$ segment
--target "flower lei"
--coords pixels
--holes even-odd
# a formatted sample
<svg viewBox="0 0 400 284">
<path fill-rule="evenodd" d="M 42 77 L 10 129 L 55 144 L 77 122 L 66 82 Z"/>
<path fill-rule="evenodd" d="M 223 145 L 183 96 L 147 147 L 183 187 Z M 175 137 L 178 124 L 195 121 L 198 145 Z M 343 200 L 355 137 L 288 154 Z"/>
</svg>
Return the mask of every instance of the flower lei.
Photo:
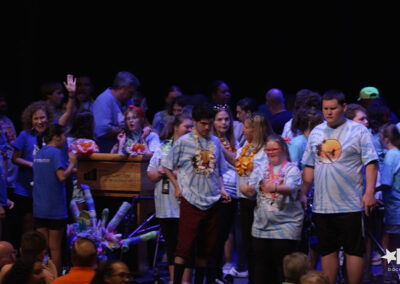
<svg viewBox="0 0 400 284">
<path fill-rule="evenodd" d="M 251 172 L 253 169 L 253 158 L 256 153 L 257 153 L 257 149 L 252 149 L 249 155 L 246 155 L 249 149 L 250 145 L 251 144 L 247 142 L 244 147 L 243 147 L 239 157 L 237 159 L 235 163 L 235 169 L 239 176 L 248 176 Z"/>
<path fill-rule="evenodd" d="M 213 173 L 216 167 L 216 159 L 214 154 L 215 148 L 215 147 L 211 140 L 211 144 L 209 148 L 201 151 L 198 134 L 196 130 L 197 129 L 192 129 L 192 134 L 194 138 L 196 148 L 195 151 L 195 155 L 193 158 L 193 163 L 194 169 L 196 173 L 201 174 L 208 176 Z"/>
<path fill-rule="evenodd" d="M 229 144 L 228 143 L 224 138 L 225 137 L 222 137 L 220 133 L 217 133 L 218 138 L 220 139 L 221 143 L 225 148 L 227 150 L 233 153 L 237 153 L 236 152 L 237 149 L 233 146 L 232 146 Z"/>
<path fill-rule="evenodd" d="M 144 144 L 142 143 L 141 142 L 141 138 L 142 133 L 140 133 L 138 137 L 132 137 L 134 138 L 127 137 L 127 140 L 125 146 L 125 151 L 130 155 L 137 155 L 144 154 L 144 153 L 146 149 Z"/>
<path fill-rule="evenodd" d="M 286 160 L 280 167 L 278 173 L 274 175 L 273 167 L 270 163 L 268 167 L 267 166 L 262 179 L 266 180 L 270 180 L 269 181 L 277 183 L 279 185 L 283 183 L 285 175 L 286 175 L 286 170 L 288 163 Z M 271 194 L 266 193 L 261 189 L 260 194 L 261 192 L 262 197 L 266 197 L 266 198 L 270 197 L 272 203 L 273 203 L 275 198 L 279 193 L 268 193 Z"/>
</svg>

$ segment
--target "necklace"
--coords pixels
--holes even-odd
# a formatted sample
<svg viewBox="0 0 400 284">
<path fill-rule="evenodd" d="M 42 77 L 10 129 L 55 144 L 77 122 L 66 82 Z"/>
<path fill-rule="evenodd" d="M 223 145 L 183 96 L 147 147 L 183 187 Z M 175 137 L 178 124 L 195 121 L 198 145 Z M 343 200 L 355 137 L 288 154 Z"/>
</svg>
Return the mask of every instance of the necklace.
<svg viewBox="0 0 400 284">
<path fill-rule="evenodd" d="M 237 149 L 233 146 L 232 146 L 229 144 L 228 143 L 225 139 L 220 133 L 217 133 L 218 138 L 220 139 L 221 143 L 225 148 L 227 150 L 233 153 L 237 153 L 236 152 Z"/>
<path fill-rule="evenodd" d="M 244 147 L 243 147 L 241 152 L 235 163 L 235 169 L 239 176 L 248 176 L 251 172 L 253 168 L 253 158 L 256 153 L 257 153 L 257 149 L 252 149 L 248 155 L 246 155 L 250 147 L 250 143 L 247 142 Z"/>
<path fill-rule="evenodd" d="M 194 169 L 196 173 L 201 174 L 208 176 L 213 173 L 216 167 L 216 159 L 214 154 L 215 148 L 215 147 L 211 139 L 210 147 L 206 147 L 208 148 L 204 150 L 201 149 L 198 134 L 196 129 L 193 129 L 192 132 L 196 148 L 195 149 L 195 155 L 192 160 L 193 162 Z"/>
</svg>

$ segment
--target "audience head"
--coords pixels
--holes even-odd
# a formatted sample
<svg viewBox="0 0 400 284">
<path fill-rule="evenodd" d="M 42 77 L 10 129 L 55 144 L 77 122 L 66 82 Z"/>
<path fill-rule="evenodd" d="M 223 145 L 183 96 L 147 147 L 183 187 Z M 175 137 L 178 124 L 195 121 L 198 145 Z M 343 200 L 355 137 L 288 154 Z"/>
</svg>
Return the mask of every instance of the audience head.
<svg viewBox="0 0 400 284">
<path fill-rule="evenodd" d="M 123 103 L 125 103 L 134 96 L 140 84 L 139 80 L 131 73 L 127 71 L 121 71 L 116 74 L 113 83 L 111 87 L 114 91 L 117 96 L 117 99 Z"/>
<path fill-rule="evenodd" d="M 210 133 L 212 125 L 212 120 L 214 116 L 214 111 L 212 105 L 208 103 L 201 103 L 194 106 L 192 112 L 192 116 L 195 128 L 198 134 L 202 137 L 207 137 Z"/>
<path fill-rule="evenodd" d="M 324 117 L 329 127 L 337 127 L 345 122 L 345 118 L 344 113 L 346 109 L 345 96 L 341 91 L 332 89 L 325 92 L 322 98 L 322 109 Z"/>
<path fill-rule="evenodd" d="M 235 140 L 233 130 L 233 116 L 230 109 L 228 105 L 214 105 L 213 107 L 215 112 L 213 126 L 213 133 L 216 135 L 225 135 L 229 141 L 229 143 L 231 147 L 235 147 Z"/>
<path fill-rule="evenodd" d="M 72 137 L 77 139 L 82 138 L 89 139 L 93 139 L 94 133 L 94 117 L 92 113 L 87 111 L 83 112 L 80 112 L 76 114 L 73 121 L 71 130 L 69 131 L 69 135 Z"/>
<path fill-rule="evenodd" d="M 303 133 L 308 130 L 310 131 L 317 125 L 322 123 L 324 118 L 323 117 L 322 113 L 319 109 L 305 108 L 300 108 L 296 113 L 293 119 L 291 129 L 294 134 L 298 133 L 297 132 L 296 130 L 300 130 L 302 134 Z"/>
<path fill-rule="evenodd" d="M 30 255 L 22 256 L 18 258 L 11 268 L 4 276 L 2 283 L 5 284 L 42 284 L 44 280 L 45 276 L 43 272 L 43 268 L 41 260 L 38 259 Z"/>
<path fill-rule="evenodd" d="M 363 107 L 368 108 L 371 104 L 375 103 L 376 100 L 380 98 L 378 89 L 374 87 L 370 86 L 369 86 L 362 88 L 360 91 L 359 96 L 357 100 Z"/>
<path fill-rule="evenodd" d="M 297 283 L 299 282 L 301 276 L 305 274 L 308 271 L 309 267 L 309 260 L 306 254 L 299 252 L 294 252 L 293 254 L 287 255 L 283 258 L 283 272 L 285 279 L 286 282 Z"/>
<path fill-rule="evenodd" d="M 264 150 L 267 156 L 270 163 L 275 166 L 281 164 L 286 161 L 290 161 L 290 156 L 287 144 L 281 136 L 276 134 L 272 134 L 267 137 L 267 138 Z"/>
<path fill-rule="evenodd" d="M 295 102 L 294 107 L 294 112 L 297 112 L 299 109 L 304 108 L 314 108 L 320 110 L 321 110 L 322 106 L 322 99 L 320 94 L 316 92 L 306 89 L 300 89 L 296 94 Z"/>
<path fill-rule="evenodd" d="M 146 117 L 146 114 L 148 110 L 147 99 L 143 93 L 138 91 L 133 95 L 133 97 L 134 105 L 140 108 Z"/>
<path fill-rule="evenodd" d="M 347 118 L 363 125 L 366 127 L 368 127 L 368 120 L 367 113 L 366 109 L 362 106 L 358 104 L 348 104 L 345 113 L 345 117 Z"/>
<path fill-rule="evenodd" d="M 92 81 L 90 77 L 86 75 L 83 75 L 76 78 L 76 96 L 79 101 L 80 102 L 84 102 L 88 101 L 91 97 L 91 96 L 94 91 L 94 86 Z"/>
<path fill-rule="evenodd" d="M 191 131 L 193 126 L 192 117 L 188 114 L 181 114 L 173 117 L 175 118 L 169 122 L 163 129 L 160 135 L 160 139 L 162 140 L 169 139 L 173 136 L 175 140 L 176 139 L 185 134 Z"/>
<path fill-rule="evenodd" d="M 168 87 L 166 93 L 165 102 L 167 106 L 171 106 L 169 105 L 177 98 L 183 95 L 178 85 L 172 85 Z"/>
<path fill-rule="evenodd" d="M 394 146 L 399 149 L 400 149 L 400 132 L 398 127 L 394 124 L 390 123 L 387 123 L 382 126 L 381 126 L 379 130 L 380 136 L 380 142 L 383 147 L 388 148 L 389 142 Z"/>
<path fill-rule="evenodd" d="M 43 260 L 48 248 L 46 239 L 44 235 L 40 232 L 38 231 L 30 231 L 23 234 L 21 240 L 20 254 L 24 256 L 30 256 Z"/>
<path fill-rule="evenodd" d="M 143 112 L 139 107 L 132 105 L 130 105 L 128 109 L 124 112 L 125 126 L 128 131 L 141 131 L 144 126 L 145 122 L 145 117 Z"/>
<path fill-rule="evenodd" d="M 330 284 L 329 278 L 322 272 L 314 270 L 310 270 L 312 271 L 309 271 L 304 275 L 300 278 L 300 284 Z"/>
<path fill-rule="evenodd" d="M 377 101 L 376 102 L 370 105 L 367 109 L 367 116 L 369 121 L 369 125 L 371 129 L 373 134 L 375 134 L 379 132 L 379 128 L 383 125 L 391 122 L 390 115 L 390 110 L 387 105 Z"/>
<path fill-rule="evenodd" d="M 236 105 L 236 117 L 237 117 L 239 121 L 244 122 L 245 118 L 253 113 L 257 111 L 258 107 L 257 104 L 254 99 L 246 97 L 239 100 Z"/>
<path fill-rule="evenodd" d="M 245 138 L 247 142 L 254 145 L 258 150 L 264 147 L 266 141 L 266 137 L 273 133 L 271 126 L 269 122 L 264 115 L 258 113 L 254 113 L 247 117 L 244 122 L 243 133 Z"/>
<path fill-rule="evenodd" d="M 182 96 L 178 96 L 172 100 L 168 106 L 167 111 L 169 115 L 171 115 L 175 116 L 181 114 L 186 104 L 186 98 Z"/>
<path fill-rule="evenodd" d="M 97 250 L 95 245 L 92 240 L 91 240 L 87 238 L 78 238 L 74 243 L 71 250 L 71 262 L 73 266 L 82 267 L 92 267 L 96 264 L 97 258 Z"/>
<path fill-rule="evenodd" d="M 5 265 L 7 264 L 11 264 L 15 262 L 16 258 L 15 252 L 14 248 L 12 244 L 6 241 L 0 241 L 0 268 Z"/>
<path fill-rule="evenodd" d="M 52 106 L 43 101 L 32 102 L 23 112 L 22 115 L 22 121 L 24 129 L 28 131 L 34 130 L 39 133 L 42 133 L 47 127 L 49 123 L 53 122 L 54 118 L 54 110 Z"/>
<path fill-rule="evenodd" d="M 117 260 L 108 260 L 101 264 L 97 270 L 95 275 L 90 284 L 118 284 L 131 283 L 132 279 L 132 275 L 124 262 Z"/>
<path fill-rule="evenodd" d="M 49 81 L 51 82 L 46 82 L 41 85 L 40 90 L 42 96 L 44 100 L 56 108 L 60 107 L 64 97 L 64 90 L 63 85 L 59 82 L 55 82 Z"/>
<path fill-rule="evenodd" d="M 271 88 L 273 89 L 268 90 L 266 94 L 266 105 L 269 110 L 274 114 L 274 110 L 279 109 L 283 109 L 285 108 L 284 101 L 284 96 L 281 90 L 280 90 L 276 88 Z"/>
<path fill-rule="evenodd" d="M 229 86 L 224 82 L 220 80 L 213 81 L 210 87 L 210 91 L 211 99 L 213 104 L 218 104 L 222 105 L 226 104 L 230 104 L 231 97 L 230 90 Z"/>
<path fill-rule="evenodd" d="M 52 142 L 56 148 L 63 148 L 65 145 L 66 141 L 65 132 L 65 128 L 62 126 L 58 124 L 50 124 L 46 129 L 46 130 L 37 136 L 37 146 L 41 149 L 43 145 L 43 141 L 46 145 Z"/>
</svg>

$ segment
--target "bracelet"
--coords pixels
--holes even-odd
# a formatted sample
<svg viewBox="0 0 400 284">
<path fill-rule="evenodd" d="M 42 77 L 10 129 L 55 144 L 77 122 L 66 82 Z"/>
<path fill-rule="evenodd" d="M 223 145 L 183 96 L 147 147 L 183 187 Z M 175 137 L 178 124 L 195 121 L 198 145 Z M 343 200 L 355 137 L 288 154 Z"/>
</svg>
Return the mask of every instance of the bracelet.
<svg viewBox="0 0 400 284">
<path fill-rule="evenodd" d="M 273 193 L 277 193 L 277 183 L 275 183 L 275 192 Z"/>
</svg>

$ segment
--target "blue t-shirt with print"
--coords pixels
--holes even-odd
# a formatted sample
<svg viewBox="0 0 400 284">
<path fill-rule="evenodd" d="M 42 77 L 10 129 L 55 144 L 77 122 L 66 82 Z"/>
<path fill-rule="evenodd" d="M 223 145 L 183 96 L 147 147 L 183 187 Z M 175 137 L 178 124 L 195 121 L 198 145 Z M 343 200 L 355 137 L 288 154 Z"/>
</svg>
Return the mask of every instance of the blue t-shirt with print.
<svg viewBox="0 0 400 284">
<path fill-rule="evenodd" d="M 400 153 L 399 149 L 396 148 L 389 150 L 386 154 L 383 165 L 383 168 L 381 172 L 381 183 L 385 185 L 391 186 L 391 188 L 386 190 L 382 191 L 384 206 L 384 223 L 392 225 L 400 225 Z"/>
<path fill-rule="evenodd" d="M 45 146 L 39 150 L 34 159 L 34 163 L 33 167 L 34 175 L 33 204 L 33 214 L 35 218 L 56 219 L 64 219 L 68 217 L 67 212 L 67 204 L 65 183 L 60 181 L 57 176 L 56 173 L 58 169 L 65 169 L 65 164 L 62 151 L 54 146 Z"/>
</svg>

